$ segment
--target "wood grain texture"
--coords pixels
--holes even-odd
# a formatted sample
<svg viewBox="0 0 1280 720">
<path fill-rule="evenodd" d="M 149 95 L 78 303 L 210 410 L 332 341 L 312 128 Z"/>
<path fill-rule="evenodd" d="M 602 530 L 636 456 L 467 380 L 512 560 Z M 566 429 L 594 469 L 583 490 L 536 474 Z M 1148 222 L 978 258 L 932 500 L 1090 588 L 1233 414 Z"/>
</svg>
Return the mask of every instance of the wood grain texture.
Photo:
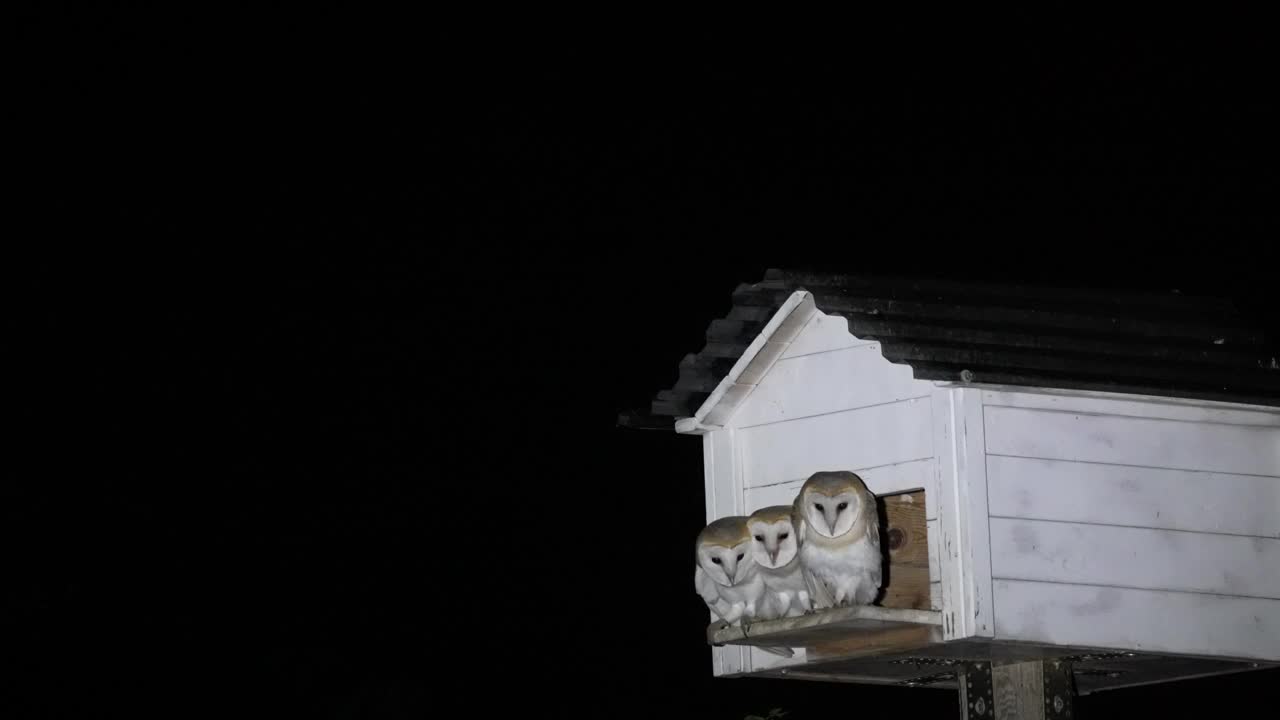
<svg viewBox="0 0 1280 720">
<path fill-rule="evenodd" d="M 879 604 L 885 607 L 928 609 L 932 607 L 930 589 L 928 525 L 924 517 L 925 505 L 923 492 L 894 494 L 878 499 L 883 512 L 881 539 L 882 547 L 888 558 L 884 589 Z"/>
<path fill-rule="evenodd" d="M 1280 479 L 1245 475 L 994 456 L 990 456 L 987 463 L 990 512 L 994 516 L 1092 523 L 1280 538 Z"/>
<path fill-rule="evenodd" d="M 880 353 L 877 345 L 867 345 L 777 361 L 760 380 L 753 393 L 737 410 L 731 421 L 734 427 L 743 428 L 882 404 L 911 398 L 928 396 L 932 388 L 930 384 L 914 379 L 909 367 L 889 363 Z"/>
<path fill-rule="evenodd" d="M 887 520 L 886 541 L 891 563 L 898 565 L 910 565 L 927 568 L 929 559 L 928 548 L 928 527 L 925 517 L 925 493 L 921 491 L 907 493 L 900 493 L 879 498 L 879 504 L 883 504 Z"/>
<path fill-rule="evenodd" d="M 860 340 L 849 333 L 847 320 L 843 317 L 827 315 L 819 312 L 812 317 L 807 325 L 792 342 L 786 352 L 782 355 L 782 359 L 786 359 L 819 353 L 872 344 L 871 341 Z"/>
<path fill-rule="evenodd" d="M 1280 598 L 1280 539 L 1255 538 L 1151 529 L 992 518 L 990 524 L 993 577 L 1004 579 L 1029 580 L 1268 598 Z"/>
<path fill-rule="evenodd" d="M 829 639 L 824 639 L 806 648 L 807 657 L 812 661 L 820 661 L 838 658 L 854 658 L 917 649 L 941 642 L 940 628 L 933 625 L 917 625 L 876 629 L 847 634 L 832 633 Z"/>
<path fill-rule="evenodd" d="M 939 528 L 939 521 L 935 519 L 931 519 L 927 521 L 927 529 L 929 577 L 932 584 L 941 581 L 940 559 L 938 546 Z"/>
<path fill-rule="evenodd" d="M 1280 427 L 1268 426 L 1214 424 L 1001 407 L 991 407 L 986 410 L 986 449 L 990 454 L 1058 460 L 1066 460 L 1186 470 L 1280 477 Z"/>
<path fill-rule="evenodd" d="M 928 578 L 928 571 L 926 567 L 912 566 L 891 566 L 881 597 L 878 602 L 881 606 L 896 608 L 911 608 L 927 610 L 932 608 L 931 584 Z"/>
<path fill-rule="evenodd" d="M 1178 653 L 1216 657 L 1280 661 L 1280 600 L 1229 597 L 1188 593 L 1007 580 L 994 581 L 997 638 L 1014 641 L 1162 653 Z"/>
<path fill-rule="evenodd" d="M 931 492 L 936 481 L 933 458 L 924 459 L 870 468 L 849 467 L 843 468 L 857 473 L 872 492 L 880 496 L 906 491 L 921 489 Z M 747 486 L 746 495 L 748 512 L 767 506 L 792 503 L 807 476 L 782 483 L 759 486 Z M 926 491 L 925 502 L 926 518 L 932 520 L 935 516 L 929 513 L 937 511 Z"/>
<path fill-rule="evenodd" d="M 1191 423 L 1218 423 L 1280 427 L 1280 409 L 1264 406 L 1249 406 L 1166 397 L 1139 397 L 1077 391 L 1057 391 L 1048 388 L 1035 391 L 983 391 L 983 402 L 989 407 L 1023 407 L 1034 410 L 1054 410 L 1095 415 L 1119 415 L 1131 418 L 1146 418 L 1187 421 Z"/>
<path fill-rule="evenodd" d="M 991 408 L 995 406 L 1050 410 L 1088 414 L 1176 420 L 1201 423 L 1245 424 L 1269 426 L 1280 426 L 1280 409 L 1266 407 L 1246 408 L 1236 404 L 1216 403 L 1168 398 L 1137 398 L 1130 396 L 1104 396 L 1100 394 L 1075 391 L 1055 391 L 1046 389 L 1034 392 L 1020 391 L 983 391 L 984 404 Z"/>
<path fill-rule="evenodd" d="M 1045 716 L 1043 672 L 1043 660 L 993 665 L 992 670 L 993 694 L 995 702 L 994 720 L 1042 720 Z"/>
<path fill-rule="evenodd" d="M 940 531 L 938 541 L 944 612 L 947 619 L 944 628 L 948 641 L 979 635 L 990 637 L 994 632 L 990 559 L 983 409 L 980 391 L 972 388 L 938 388 L 931 397 L 934 444 L 938 451 L 939 521 Z"/>
<path fill-rule="evenodd" d="M 940 623 L 939 613 L 925 610 L 896 609 L 864 605 L 821 610 L 807 615 L 750 623 L 745 626 L 727 626 L 720 622 L 709 624 L 707 631 L 708 642 L 713 644 L 802 647 L 822 643 L 838 631 L 846 633 L 895 627 L 922 625 L 935 626 Z"/>
<path fill-rule="evenodd" d="M 704 483 L 707 502 L 707 516 L 708 522 L 721 517 L 743 514 L 743 494 L 735 444 L 734 430 L 726 428 L 703 435 Z M 750 654 L 740 647 L 713 647 L 712 652 L 713 676 L 727 676 L 751 671 Z M 714 616 L 707 610 L 713 621 Z"/>
<path fill-rule="evenodd" d="M 804 480 L 818 470 L 873 468 L 933 457 L 930 429 L 930 405 L 924 400 L 907 400 L 883 405 L 737 430 L 746 487 L 755 487 Z"/>
</svg>

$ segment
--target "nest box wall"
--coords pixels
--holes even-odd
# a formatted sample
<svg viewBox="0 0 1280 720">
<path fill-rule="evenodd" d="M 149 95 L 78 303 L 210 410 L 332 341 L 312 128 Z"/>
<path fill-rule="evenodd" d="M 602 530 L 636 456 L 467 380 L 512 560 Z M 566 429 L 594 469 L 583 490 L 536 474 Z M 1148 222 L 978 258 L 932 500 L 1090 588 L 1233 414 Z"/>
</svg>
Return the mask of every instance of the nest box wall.
<svg viewBox="0 0 1280 720">
<path fill-rule="evenodd" d="M 877 495 L 924 491 L 931 606 L 941 617 L 941 641 L 974 639 L 1280 662 L 1280 410 L 1273 407 L 1096 392 L 979 386 L 916 379 L 911 367 L 886 360 L 878 343 L 854 338 L 845 319 L 819 312 L 810 293 L 797 290 L 777 312 L 693 416 L 676 422 L 678 432 L 703 435 L 707 520 L 791 502 L 806 477 L 819 470 L 854 470 Z M 755 673 L 806 663 L 803 651 L 788 660 L 744 645 L 713 648 L 716 675 Z"/>
</svg>

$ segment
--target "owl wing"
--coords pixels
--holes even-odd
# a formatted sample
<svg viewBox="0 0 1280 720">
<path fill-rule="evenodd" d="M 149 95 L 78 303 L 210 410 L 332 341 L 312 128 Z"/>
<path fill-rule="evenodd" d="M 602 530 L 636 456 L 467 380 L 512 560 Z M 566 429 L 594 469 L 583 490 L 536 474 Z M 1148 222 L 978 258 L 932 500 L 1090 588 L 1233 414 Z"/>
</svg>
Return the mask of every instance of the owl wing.
<svg viewBox="0 0 1280 720">
<path fill-rule="evenodd" d="M 696 566 L 695 571 L 695 586 L 699 595 L 718 619 L 723 620 L 724 614 L 720 609 L 727 608 L 727 604 L 720 596 L 718 587 L 710 577 L 701 568 Z M 763 651 L 786 658 L 793 657 L 793 650 L 785 647 L 758 647 Z"/>
<path fill-rule="evenodd" d="M 802 571 L 804 582 L 811 597 L 814 609 L 830 608 L 834 606 L 835 602 L 825 582 L 818 578 L 808 569 L 804 568 Z"/>
<path fill-rule="evenodd" d="M 699 595 L 704 601 L 708 607 L 718 618 L 723 619 L 723 614 L 720 609 L 723 602 L 720 596 L 715 582 L 705 573 L 701 567 L 696 566 L 695 571 L 695 587 Z"/>
<path fill-rule="evenodd" d="M 864 506 L 868 515 L 866 526 L 867 539 L 878 549 L 880 545 L 880 522 L 878 508 L 875 496 L 868 491 L 866 494 L 867 498 Z"/>
<path fill-rule="evenodd" d="M 825 583 L 819 579 L 807 568 L 802 567 L 801 572 L 803 581 L 810 596 L 814 609 L 828 608 L 834 606 L 834 599 Z M 799 512 L 799 498 L 794 503 L 793 522 L 796 529 L 798 547 L 804 547 L 807 529 L 807 523 Z"/>
</svg>

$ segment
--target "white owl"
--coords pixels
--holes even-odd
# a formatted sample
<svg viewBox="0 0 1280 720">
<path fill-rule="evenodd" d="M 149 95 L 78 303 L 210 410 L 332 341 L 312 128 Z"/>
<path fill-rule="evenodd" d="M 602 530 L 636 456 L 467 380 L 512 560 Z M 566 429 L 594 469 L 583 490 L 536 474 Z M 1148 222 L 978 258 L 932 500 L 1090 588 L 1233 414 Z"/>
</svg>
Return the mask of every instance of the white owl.
<svg viewBox="0 0 1280 720">
<path fill-rule="evenodd" d="M 806 570 L 820 587 L 814 588 L 815 605 L 820 607 L 870 604 L 876 599 L 882 580 L 882 557 L 879 540 L 879 520 L 874 496 L 855 472 L 816 472 L 803 485 L 795 501 L 794 510 L 800 535 L 800 557 Z"/>
<path fill-rule="evenodd" d="M 754 619 L 764 591 L 764 585 L 751 554 L 751 537 L 747 530 L 747 517 L 732 516 L 718 519 L 707 525 L 697 536 L 695 582 L 697 591 L 712 612 L 729 624 L 737 624 Z"/>
<path fill-rule="evenodd" d="M 757 569 L 765 588 L 761 616 L 771 618 L 796 616 L 812 610 L 809 588 L 803 575 L 799 553 L 799 536 L 793 524 L 793 506 L 772 506 L 757 510 L 748 519 L 747 524 L 752 540 L 752 552 Z"/>
</svg>

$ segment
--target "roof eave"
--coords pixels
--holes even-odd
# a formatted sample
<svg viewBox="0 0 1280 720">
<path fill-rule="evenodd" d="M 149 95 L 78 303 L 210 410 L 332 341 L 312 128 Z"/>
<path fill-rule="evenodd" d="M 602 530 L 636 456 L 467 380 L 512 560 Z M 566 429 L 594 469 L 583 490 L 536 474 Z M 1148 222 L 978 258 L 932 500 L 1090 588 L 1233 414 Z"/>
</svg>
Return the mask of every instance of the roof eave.
<svg viewBox="0 0 1280 720">
<path fill-rule="evenodd" d="M 692 416 L 675 420 L 676 433 L 701 435 L 722 428 L 806 326 L 818 312 L 812 294 L 805 290 L 796 290 L 786 300 L 726 375 Z"/>
</svg>

